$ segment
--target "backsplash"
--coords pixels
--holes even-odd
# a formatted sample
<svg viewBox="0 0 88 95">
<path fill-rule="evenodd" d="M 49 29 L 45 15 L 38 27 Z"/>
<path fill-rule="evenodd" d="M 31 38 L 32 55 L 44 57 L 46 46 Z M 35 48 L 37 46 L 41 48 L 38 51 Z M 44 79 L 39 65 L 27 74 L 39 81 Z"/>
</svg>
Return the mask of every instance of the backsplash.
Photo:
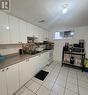
<svg viewBox="0 0 88 95">
<path fill-rule="evenodd" d="M 2 55 L 6 55 L 10 54 L 17 53 L 21 47 L 21 45 L 10 45 L 6 44 L 8 45 L 0 45 L 0 54 Z"/>
</svg>

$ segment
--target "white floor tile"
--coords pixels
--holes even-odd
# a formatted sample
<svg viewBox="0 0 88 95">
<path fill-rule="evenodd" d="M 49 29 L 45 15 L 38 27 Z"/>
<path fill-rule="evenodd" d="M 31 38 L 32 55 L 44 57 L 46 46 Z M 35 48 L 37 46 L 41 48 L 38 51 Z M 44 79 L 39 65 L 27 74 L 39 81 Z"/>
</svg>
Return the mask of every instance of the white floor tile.
<svg viewBox="0 0 88 95">
<path fill-rule="evenodd" d="M 39 95 L 49 95 L 50 94 L 50 90 L 42 86 L 41 87 L 36 94 Z"/>
<path fill-rule="evenodd" d="M 79 94 L 82 95 L 88 95 L 88 89 L 82 88 L 84 87 L 79 87 Z"/>
<path fill-rule="evenodd" d="M 19 95 L 33 95 L 35 94 L 27 89 L 22 93 Z"/>
<path fill-rule="evenodd" d="M 78 93 L 78 88 L 76 84 L 68 83 L 66 84 L 66 88 L 73 91 Z"/>
<path fill-rule="evenodd" d="M 77 84 L 77 79 L 76 78 L 68 77 L 67 79 L 67 83 Z"/>
<path fill-rule="evenodd" d="M 55 83 L 56 84 L 62 87 L 65 87 L 66 83 L 66 81 L 61 79 L 57 79 Z"/>
<path fill-rule="evenodd" d="M 70 90 L 66 89 L 65 94 L 66 95 L 77 95 L 79 94 Z"/>
<path fill-rule="evenodd" d="M 51 91 L 50 94 L 51 95 L 57 95 L 59 94 L 55 94 L 57 93 Z"/>
<path fill-rule="evenodd" d="M 27 88 L 24 86 L 18 90 L 15 94 L 15 95 L 19 95 Z"/>
<path fill-rule="evenodd" d="M 54 92 L 58 94 L 59 95 L 63 95 L 64 93 L 65 88 L 64 88 L 60 86 L 55 84 L 52 90 Z"/>
<path fill-rule="evenodd" d="M 65 66 L 61 67 L 61 65 L 56 63 L 55 64 L 54 63 L 50 64 L 51 65 L 45 67 L 43 70 L 45 70 L 49 72 L 48 76 L 46 77 L 44 81 L 42 81 L 34 77 L 29 82 L 25 84 L 25 86 L 21 88 L 21 89 L 17 91 L 15 95 L 37 95 L 35 94 L 40 95 L 78 95 L 78 87 L 79 85 L 79 95 L 88 95 L 88 73 L 82 72 L 80 71 L 82 70 L 77 70 L 72 68 L 66 67 Z M 78 81 L 78 85 L 77 85 L 77 81 Z M 78 76 L 78 80 L 77 79 Z"/>
<path fill-rule="evenodd" d="M 25 87 L 28 87 L 35 81 L 31 80 L 29 81 L 25 84 Z"/>
<path fill-rule="evenodd" d="M 44 83 L 43 82 L 43 81 L 38 79 L 34 77 L 33 76 L 32 80 L 40 84 Z"/>
<path fill-rule="evenodd" d="M 88 88 L 88 82 L 80 81 L 78 81 L 78 85 L 81 87 L 83 87 Z"/>
<path fill-rule="evenodd" d="M 58 79 L 62 79 L 62 80 L 66 81 L 67 77 L 67 75 L 63 75 L 59 74 Z"/>
<path fill-rule="evenodd" d="M 41 85 L 35 82 L 34 82 L 27 88 L 29 89 L 35 93 L 36 93 L 38 89 L 39 89 Z"/>
<path fill-rule="evenodd" d="M 51 90 L 54 84 L 54 81 L 47 80 L 43 83 L 43 87 L 44 86 L 49 89 Z"/>
</svg>

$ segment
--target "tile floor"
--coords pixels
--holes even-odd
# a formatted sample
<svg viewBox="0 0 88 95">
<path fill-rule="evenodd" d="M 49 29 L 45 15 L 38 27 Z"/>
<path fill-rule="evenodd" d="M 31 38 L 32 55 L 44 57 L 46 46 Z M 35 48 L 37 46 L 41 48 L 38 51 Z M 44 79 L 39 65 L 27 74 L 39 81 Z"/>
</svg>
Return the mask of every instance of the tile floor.
<svg viewBox="0 0 88 95">
<path fill-rule="evenodd" d="M 67 67 L 61 67 L 60 64 L 54 62 L 48 66 L 47 66 L 42 70 L 45 70 L 49 72 L 49 73 L 45 80 L 43 81 L 40 80 L 35 78 L 36 77 L 34 77 L 19 90 L 14 94 L 17 95 L 88 95 L 88 73 L 82 72 L 80 71 L 82 70 L 79 70 Z"/>
</svg>

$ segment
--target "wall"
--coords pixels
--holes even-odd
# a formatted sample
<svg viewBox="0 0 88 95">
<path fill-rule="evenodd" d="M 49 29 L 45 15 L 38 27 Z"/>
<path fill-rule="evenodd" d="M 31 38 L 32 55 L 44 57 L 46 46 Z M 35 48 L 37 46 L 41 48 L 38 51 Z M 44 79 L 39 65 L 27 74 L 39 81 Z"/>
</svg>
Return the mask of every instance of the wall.
<svg viewBox="0 0 88 95">
<path fill-rule="evenodd" d="M 54 53 L 54 59 L 59 62 L 60 61 L 62 60 L 62 53 L 63 45 L 66 43 L 64 42 L 75 43 L 79 42 L 79 39 L 84 39 L 85 41 L 86 57 L 88 58 L 88 26 L 84 26 L 82 27 L 74 28 L 75 35 L 74 36 L 72 39 L 68 39 L 58 40 L 53 40 L 53 38 L 54 34 L 53 36 L 54 32 L 50 32 L 49 35 L 49 40 L 54 41 L 55 42 Z M 60 31 L 64 30 L 62 29 L 58 30 Z"/>
</svg>

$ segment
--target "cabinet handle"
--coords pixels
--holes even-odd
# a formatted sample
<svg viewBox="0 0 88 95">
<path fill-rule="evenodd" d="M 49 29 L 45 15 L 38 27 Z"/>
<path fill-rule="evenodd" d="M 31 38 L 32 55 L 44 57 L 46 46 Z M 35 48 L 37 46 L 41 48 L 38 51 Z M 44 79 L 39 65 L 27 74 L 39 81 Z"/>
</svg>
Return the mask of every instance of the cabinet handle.
<svg viewBox="0 0 88 95">
<path fill-rule="evenodd" d="M 3 73 L 5 70 L 2 70 Z"/>
<path fill-rule="evenodd" d="M 7 71 L 9 68 L 6 68 Z"/>
</svg>

